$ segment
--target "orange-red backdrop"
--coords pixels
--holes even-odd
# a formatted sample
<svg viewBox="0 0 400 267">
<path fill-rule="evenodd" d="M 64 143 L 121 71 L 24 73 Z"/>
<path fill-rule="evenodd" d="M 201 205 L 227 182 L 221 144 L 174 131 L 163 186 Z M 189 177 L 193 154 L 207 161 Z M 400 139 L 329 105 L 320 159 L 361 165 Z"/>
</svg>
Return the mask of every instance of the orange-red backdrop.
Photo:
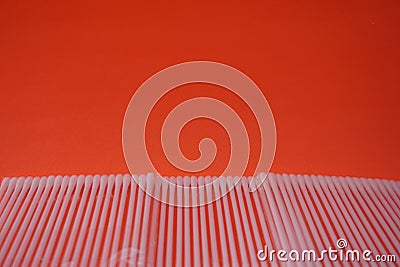
<svg viewBox="0 0 400 267">
<path fill-rule="evenodd" d="M 0 176 L 107 173 L 128 172 L 122 153 L 121 136 L 123 115 L 131 97 L 142 82 L 157 71 L 177 63 L 194 60 L 208 60 L 221 62 L 235 67 L 249 75 L 259 86 L 268 100 L 275 117 L 278 137 L 276 157 L 272 168 L 273 172 L 314 173 L 391 178 L 397 179 L 400 172 L 399 86 L 400 80 L 400 1 L 370 1 L 267 1 L 249 2 L 223 1 L 200 1 L 196 5 L 189 1 L 154 3 L 117 2 L 47 1 L 1 1 L 0 6 Z"/>
</svg>

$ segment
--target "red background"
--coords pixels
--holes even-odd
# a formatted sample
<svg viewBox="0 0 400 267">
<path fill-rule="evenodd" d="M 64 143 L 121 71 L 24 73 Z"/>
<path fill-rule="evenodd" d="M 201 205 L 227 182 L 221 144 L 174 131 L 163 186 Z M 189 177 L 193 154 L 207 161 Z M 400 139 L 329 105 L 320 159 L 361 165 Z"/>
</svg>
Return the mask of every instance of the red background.
<svg viewBox="0 0 400 267">
<path fill-rule="evenodd" d="M 228 64 L 244 72 L 256 82 L 268 100 L 274 114 L 277 128 L 277 149 L 272 171 L 283 172 L 362 176 L 398 179 L 400 171 L 399 157 L 400 149 L 399 105 L 400 65 L 400 1 L 284 1 L 277 3 L 270 1 L 249 2 L 219 1 L 201 1 L 195 5 L 189 1 L 156 3 L 113 2 L 49 1 L 1 1 L 0 6 L 0 176 L 107 173 L 124 173 L 128 171 L 123 157 L 121 140 L 123 116 L 130 99 L 141 83 L 159 70 L 171 65 L 192 60 L 209 60 Z"/>
</svg>

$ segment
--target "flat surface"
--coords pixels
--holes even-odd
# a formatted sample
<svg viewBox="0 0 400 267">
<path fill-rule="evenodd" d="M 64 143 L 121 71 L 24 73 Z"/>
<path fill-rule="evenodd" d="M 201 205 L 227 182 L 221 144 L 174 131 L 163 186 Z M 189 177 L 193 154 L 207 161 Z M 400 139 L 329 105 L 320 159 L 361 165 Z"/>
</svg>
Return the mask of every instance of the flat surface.
<svg viewBox="0 0 400 267">
<path fill-rule="evenodd" d="M 133 1 L 106 3 L 95 1 L 0 1 L 0 177 L 26 175 L 117 173 L 127 173 L 122 151 L 121 140 L 123 115 L 130 99 L 141 83 L 159 70 L 177 63 L 194 60 L 208 60 L 221 62 L 242 70 L 257 83 L 268 100 L 276 120 L 278 141 L 275 161 L 272 170 L 276 172 L 315 173 L 399 179 L 400 131 L 400 89 L 400 1 L 305 1 L 285 1 L 278 4 L 271 1 L 257 1 L 245 4 L 232 1 L 202 1 L 196 5 L 182 0 L 151 5 L 144 2 L 137 4 Z M 195 126 L 182 141 L 188 156 L 196 157 L 192 137 L 197 130 Z M 208 125 L 196 138 L 218 130 Z M 182 93 L 176 100 L 183 99 L 192 93 Z M 174 174 L 174 170 L 166 167 L 165 174 Z M 155 161 L 160 161 L 161 153 L 155 153 Z M 201 94 L 212 90 L 200 87 Z"/>
</svg>

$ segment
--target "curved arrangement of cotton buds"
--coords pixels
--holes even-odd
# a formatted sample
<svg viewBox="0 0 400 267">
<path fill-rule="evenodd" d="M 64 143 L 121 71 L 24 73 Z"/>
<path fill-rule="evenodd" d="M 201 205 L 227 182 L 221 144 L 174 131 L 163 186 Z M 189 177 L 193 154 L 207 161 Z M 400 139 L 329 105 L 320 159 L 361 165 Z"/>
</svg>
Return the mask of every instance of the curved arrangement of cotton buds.
<svg viewBox="0 0 400 267">
<path fill-rule="evenodd" d="M 163 266 L 258 265 L 267 263 L 261 260 L 258 252 L 267 253 L 263 249 L 267 247 L 272 250 L 298 250 L 311 249 L 319 251 L 338 245 L 354 249 L 368 249 L 377 254 L 397 253 L 400 243 L 400 182 L 373 179 L 299 175 L 282 175 L 270 173 L 261 186 L 254 193 L 249 187 L 250 177 L 176 177 L 165 178 L 168 182 L 160 182 L 143 175 L 134 179 L 129 175 L 62 176 L 7 178 L 3 179 L 0 189 L 0 266 L 110 266 Z M 188 203 L 188 207 L 175 207 L 155 199 L 141 189 L 144 185 L 162 197 Z M 203 202 L 225 192 L 225 196 L 210 204 L 196 207 L 196 203 Z M 186 187 L 196 187 L 197 191 L 185 190 Z M 169 188 L 171 183 L 184 186 Z M 324 260 L 325 265 L 334 265 L 328 260 Z M 211 183 L 215 179 L 219 179 L 211 186 L 203 186 Z"/>
</svg>

